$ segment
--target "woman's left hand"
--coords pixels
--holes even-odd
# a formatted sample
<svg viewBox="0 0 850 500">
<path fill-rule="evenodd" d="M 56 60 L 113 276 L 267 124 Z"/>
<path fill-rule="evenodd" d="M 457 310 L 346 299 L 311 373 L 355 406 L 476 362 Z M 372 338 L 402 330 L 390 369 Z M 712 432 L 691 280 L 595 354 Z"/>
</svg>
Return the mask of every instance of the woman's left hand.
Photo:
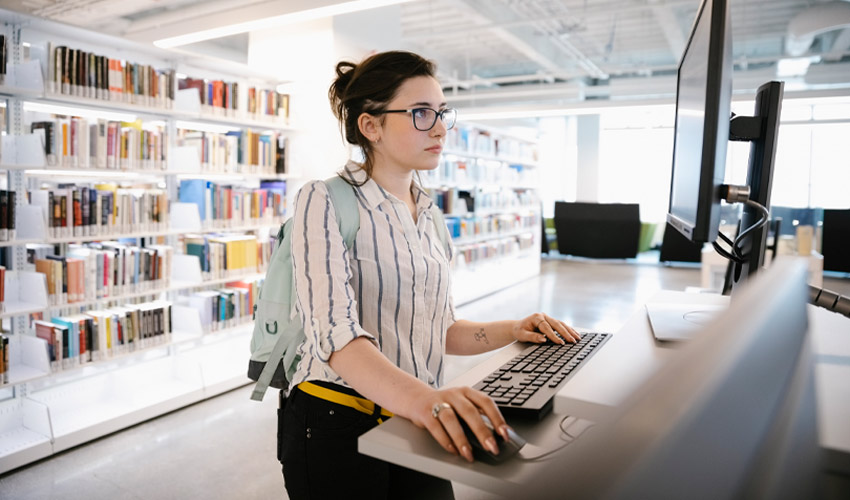
<svg viewBox="0 0 850 500">
<path fill-rule="evenodd" d="M 515 339 L 519 341 L 538 343 L 542 343 L 548 340 L 557 344 L 574 343 L 581 339 L 580 334 L 575 330 L 563 322 L 553 318 L 543 313 L 536 313 L 516 322 L 513 327 L 512 334 Z"/>
</svg>

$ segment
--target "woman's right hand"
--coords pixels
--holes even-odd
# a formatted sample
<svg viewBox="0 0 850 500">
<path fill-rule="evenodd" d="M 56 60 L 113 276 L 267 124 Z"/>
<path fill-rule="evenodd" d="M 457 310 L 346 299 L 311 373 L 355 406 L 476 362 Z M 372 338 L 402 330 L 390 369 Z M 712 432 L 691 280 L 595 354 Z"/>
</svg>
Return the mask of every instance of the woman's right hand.
<svg viewBox="0 0 850 500">
<path fill-rule="evenodd" d="M 508 427 L 497 406 L 488 395 L 468 387 L 456 387 L 438 390 L 432 390 L 423 397 L 416 398 L 407 416 L 418 427 L 427 429 L 437 442 L 450 453 L 463 456 L 469 462 L 473 461 L 472 448 L 461 426 L 459 419 L 463 419 L 482 445 L 493 453 L 498 454 L 498 447 L 495 438 L 481 417 L 482 413 L 488 417 L 494 428 L 504 439 L 508 440 Z"/>
</svg>

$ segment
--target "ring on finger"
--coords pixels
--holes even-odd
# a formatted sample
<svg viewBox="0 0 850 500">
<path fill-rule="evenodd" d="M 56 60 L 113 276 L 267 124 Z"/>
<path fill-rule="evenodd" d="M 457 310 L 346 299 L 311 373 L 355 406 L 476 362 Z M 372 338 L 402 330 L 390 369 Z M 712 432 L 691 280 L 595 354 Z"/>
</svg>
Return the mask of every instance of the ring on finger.
<svg viewBox="0 0 850 500">
<path fill-rule="evenodd" d="M 539 326 L 545 322 L 547 321 L 544 319 L 542 320 L 536 324 L 535 329 L 539 329 Z"/>
<path fill-rule="evenodd" d="M 440 412 L 445 409 L 452 409 L 451 405 L 445 402 L 440 402 L 442 403 L 436 403 L 432 408 L 432 417 L 438 420 Z"/>
</svg>

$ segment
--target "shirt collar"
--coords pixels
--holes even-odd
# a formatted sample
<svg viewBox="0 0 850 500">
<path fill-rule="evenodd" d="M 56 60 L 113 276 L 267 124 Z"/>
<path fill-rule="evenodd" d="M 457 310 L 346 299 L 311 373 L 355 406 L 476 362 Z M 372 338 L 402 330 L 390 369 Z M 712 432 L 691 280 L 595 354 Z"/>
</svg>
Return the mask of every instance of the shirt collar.
<svg viewBox="0 0 850 500">
<path fill-rule="evenodd" d="M 367 206 L 371 209 L 375 209 L 383 202 L 392 203 L 393 196 L 383 189 L 372 179 L 368 177 L 365 171 L 359 164 L 353 161 L 349 160 L 346 164 L 342 172 L 343 176 L 359 186 L 357 189 L 362 196 Z M 417 206 L 417 212 L 420 213 L 424 210 L 430 210 L 433 203 L 427 192 L 414 183 L 413 190 L 414 199 Z"/>
</svg>

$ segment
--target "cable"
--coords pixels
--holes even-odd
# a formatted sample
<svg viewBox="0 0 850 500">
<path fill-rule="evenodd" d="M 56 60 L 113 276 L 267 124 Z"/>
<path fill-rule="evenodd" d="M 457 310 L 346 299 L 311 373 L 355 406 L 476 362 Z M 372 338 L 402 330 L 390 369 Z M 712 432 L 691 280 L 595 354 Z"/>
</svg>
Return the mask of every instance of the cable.
<svg viewBox="0 0 850 500">
<path fill-rule="evenodd" d="M 713 241 L 712 245 L 716 252 L 728 260 L 738 263 L 743 263 L 743 259 L 740 257 L 731 253 L 722 247 L 720 245 L 717 241 Z M 734 243 L 730 240 L 723 233 L 718 233 L 720 237 L 730 244 L 734 253 Z"/>
<path fill-rule="evenodd" d="M 740 242 L 753 231 L 764 226 L 769 221 L 769 212 L 764 206 L 752 200 L 747 199 L 745 202 L 748 206 L 753 207 L 761 213 L 761 219 L 739 234 L 736 238 L 732 249 L 734 254 L 739 256 L 743 259 L 747 257 L 741 254 Z"/>
</svg>

